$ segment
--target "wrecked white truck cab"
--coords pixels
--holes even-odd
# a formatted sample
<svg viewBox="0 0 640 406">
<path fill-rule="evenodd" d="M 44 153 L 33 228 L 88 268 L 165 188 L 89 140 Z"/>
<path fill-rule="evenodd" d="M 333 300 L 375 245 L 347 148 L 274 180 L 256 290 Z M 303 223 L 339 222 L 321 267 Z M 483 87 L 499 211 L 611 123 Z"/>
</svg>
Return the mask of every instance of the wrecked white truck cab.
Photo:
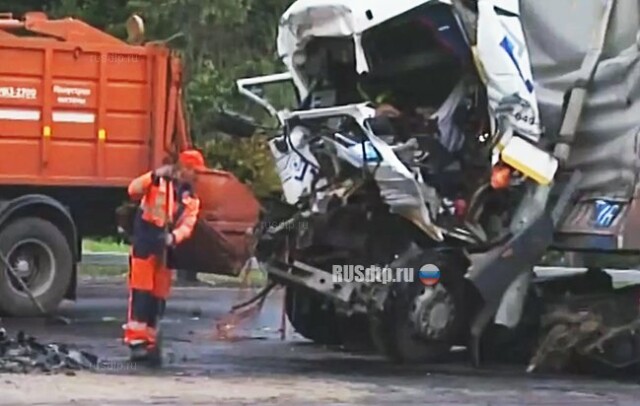
<svg viewBox="0 0 640 406">
<path fill-rule="evenodd" d="M 278 52 L 289 73 L 238 81 L 239 90 L 277 116 L 283 128 L 269 140 L 283 185 L 284 199 L 264 224 L 284 223 L 279 227 L 260 227 L 258 255 L 273 280 L 287 285 L 287 312 L 292 323 L 301 334 L 320 343 L 345 343 L 357 331 L 367 331 L 376 348 L 396 360 L 424 362 L 440 358 L 453 345 L 469 345 L 477 363 L 481 356 L 480 338 L 498 325 L 514 328 L 526 320 L 543 316 L 522 311 L 526 300 L 542 300 L 530 289 L 532 269 L 548 249 L 615 252 L 640 250 L 640 239 L 631 228 L 640 217 L 636 196 L 640 158 L 637 137 L 640 126 L 640 55 L 636 41 L 640 20 L 638 0 L 597 0 L 586 2 L 567 0 L 397 0 L 392 2 L 349 0 L 298 0 L 281 16 L 277 41 Z M 428 263 L 439 266 L 441 278 L 436 286 L 413 282 L 354 280 L 332 281 L 329 272 L 337 264 L 416 269 Z M 296 109 L 276 111 L 268 101 L 250 90 L 250 86 L 292 80 L 300 98 Z M 518 329 L 502 336 L 497 348 L 540 332 Z M 638 341 L 626 358 L 640 360 L 640 345 Z M 631 326 L 638 314 L 631 312 L 620 323 Z M 617 364 L 610 354 L 600 355 L 599 361 Z M 635 333 L 634 327 L 616 329 L 621 335 Z"/>
<path fill-rule="evenodd" d="M 318 54 L 323 49 L 328 52 L 341 46 L 339 59 L 352 60 L 353 67 L 359 76 L 372 76 L 388 67 L 388 61 L 375 54 L 381 30 L 391 35 L 390 41 L 411 41 L 417 43 L 425 41 L 422 54 L 406 55 L 415 59 L 407 64 L 421 64 L 420 58 L 433 58 L 425 37 L 420 38 L 420 30 L 415 30 L 415 37 L 393 38 L 394 28 L 409 24 L 423 24 L 422 29 L 435 31 L 442 44 L 462 59 L 459 63 L 472 63 L 486 88 L 492 133 L 501 125 L 503 134 L 512 131 L 534 143 L 538 141 L 542 132 L 529 56 L 519 15 L 519 4 L 517 0 L 482 0 L 477 3 L 477 15 L 471 15 L 460 0 L 412 0 L 366 3 L 350 0 L 328 1 L 298 0 L 281 17 L 277 43 L 279 56 L 289 71 L 303 99 L 311 90 L 312 82 L 323 69 L 328 70 L 327 59 Z M 558 163 L 552 158 L 516 138 L 503 153 L 507 162 L 542 184 L 548 184 L 554 176 Z M 446 76 L 444 72 L 435 69 L 421 72 L 436 78 Z M 499 146 L 502 150 L 511 138 L 506 134 L 500 141 Z M 324 104 L 334 105 L 346 103 L 335 98 Z M 426 82 L 425 77 L 416 77 L 416 82 Z M 326 43 L 317 45 L 318 39 L 327 39 Z M 460 144 L 453 139 L 445 144 Z M 465 18 L 475 20 L 464 25 Z M 530 159 L 529 154 L 535 154 L 536 159 Z M 345 71 L 333 74 L 346 75 Z M 455 86 L 450 92 L 457 92 Z"/>
<path fill-rule="evenodd" d="M 446 37 L 446 31 L 457 32 L 463 35 L 467 45 L 474 55 L 474 60 L 487 86 L 492 114 L 512 108 L 516 110 L 507 115 L 519 133 L 536 138 L 541 134 L 540 123 L 529 58 L 522 27 L 519 18 L 519 0 L 479 0 L 478 4 L 477 31 L 466 33 L 461 18 L 452 13 L 451 18 L 433 22 L 442 24 L 433 28 L 438 30 L 440 35 Z M 305 72 L 314 61 L 308 61 L 307 46 L 313 38 L 351 38 L 353 42 L 355 66 L 358 75 L 370 72 L 369 57 L 363 45 L 363 35 L 381 25 L 412 12 L 416 13 L 428 7 L 442 5 L 453 7 L 455 3 L 464 3 L 451 0 L 402 0 L 390 2 L 362 2 L 355 0 L 297 0 L 281 17 L 277 44 L 279 56 L 294 78 L 304 97 L 310 91 Z M 413 38 L 418 43 L 421 38 Z"/>
</svg>

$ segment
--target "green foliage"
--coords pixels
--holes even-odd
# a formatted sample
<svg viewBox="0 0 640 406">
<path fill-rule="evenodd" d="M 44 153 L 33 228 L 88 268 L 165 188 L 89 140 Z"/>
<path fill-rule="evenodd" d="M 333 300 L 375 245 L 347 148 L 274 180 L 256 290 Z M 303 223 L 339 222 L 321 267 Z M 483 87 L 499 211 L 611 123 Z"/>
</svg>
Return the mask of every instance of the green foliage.
<svg viewBox="0 0 640 406">
<path fill-rule="evenodd" d="M 274 170 L 274 163 L 270 152 L 263 139 L 258 136 L 248 139 L 238 139 L 221 136 L 207 142 L 204 146 L 205 156 L 212 167 L 231 171 L 241 180 L 252 187 L 257 196 L 263 197 L 280 190 L 280 182 Z"/>
<path fill-rule="evenodd" d="M 233 172 L 239 179 L 250 184 L 258 196 L 269 192 L 279 185 L 268 150 L 264 142 L 256 138 L 249 141 L 230 140 L 217 134 L 213 124 L 214 115 L 222 108 L 247 112 L 246 101 L 238 96 L 235 87 L 235 79 L 247 76 L 273 73 L 279 70 L 279 62 L 276 57 L 275 42 L 278 18 L 291 1 L 287 0 L 263 0 L 259 2 L 248 0 L 139 0 L 128 2 L 128 10 L 139 14 L 146 20 L 148 38 L 168 38 L 180 32 L 180 39 L 172 43 L 172 47 L 180 51 L 185 63 L 186 82 L 185 91 L 192 135 L 207 152 L 208 162 L 215 167 Z"/>
<path fill-rule="evenodd" d="M 129 245 L 119 242 L 113 238 L 102 238 L 104 239 L 95 240 L 87 239 L 82 241 L 83 247 L 83 251 L 92 252 L 114 252 L 125 253 L 129 251 Z"/>
<path fill-rule="evenodd" d="M 128 16 L 125 8 L 127 0 L 113 0 L 109 1 L 95 0 L 58 0 L 46 2 L 50 4 L 44 9 L 52 16 L 57 18 L 72 17 L 82 19 L 93 26 L 109 32 L 115 35 L 122 37 L 126 35 L 124 24 Z"/>
<path fill-rule="evenodd" d="M 259 194 L 276 187 L 279 183 L 270 163 L 268 150 L 263 142 L 256 139 L 249 141 L 232 141 L 218 135 L 213 127 L 214 114 L 221 108 L 253 113 L 246 100 L 240 98 L 235 89 L 235 80 L 242 77 L 274 73 L 283 70 L 274 52 L 278 18 L 292 0 L 56 0 L 28 0 L 16 1 L 0 0 L 0 11 L 8 11 L 20 15 L 27 11 L 45 10 L 53 17 L 69 16 L 81 19 L 94 26 L 121 38 L 126 38 L 125 21 L 131 14 L 137 13 L 144 19 L 147 39 L 156 41 L 174 38 L 168 45 L 181 54 L 185 65 L 185 93 L 192 135 L 200 144 L 205 146 L 211 163 L 217 167 L 232 171 L 241 179 L 251 183 Z M 280 92 L 274 96 L 282 100 L 289 98 L 290 94 Z M 213 137 L 215 141 L 203 141 Z"/>
<path fill-rule="evenodd" d="M 147 32 L 148 38 L 165 39 L 180 32 L 181 38 L 170 45 L 181 51 L 186 67 L 188 104 L 196 137 L 207 130 L 206 126 L 199 125 L 201 120 L 223 106 L 233 106 L 237 108 L 240 101 L 235 92 L 235 80 L 242 76 L 271 73 L 278 69 L 279 63 L 275 57 L 275 34 L 279 15 L 290 2 L 289 0 L 266 0 L 259 2 L 244 0 L 132 0 L 128 2 L 128 11 L 139 13 L 145 20 L 148 28 Z"/>
</svg>

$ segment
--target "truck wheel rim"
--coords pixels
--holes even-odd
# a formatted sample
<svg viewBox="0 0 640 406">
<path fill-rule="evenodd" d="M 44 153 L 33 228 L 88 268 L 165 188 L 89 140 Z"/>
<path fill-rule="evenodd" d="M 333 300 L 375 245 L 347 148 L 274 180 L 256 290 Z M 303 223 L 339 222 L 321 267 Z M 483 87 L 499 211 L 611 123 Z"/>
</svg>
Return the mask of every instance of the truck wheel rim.
<svg viewBox="0 0 640 406">
<path fill-rule="evenodd" d="M 55 258 L 52 251 L 48 245 L 37 239 L 26 239 L 18 242 L 10 249 L 7 258 L 12 267 L 24 282 L 31 292 L 36 296 L 43 294 L 49 289 L 53 282 L 55 274 L 56 266 Z M 28 297 L 21 285 L 13 276 L 9 275 L 10 284 L 9 285 L 15 292 L 23 296 Z"/>
</svg>

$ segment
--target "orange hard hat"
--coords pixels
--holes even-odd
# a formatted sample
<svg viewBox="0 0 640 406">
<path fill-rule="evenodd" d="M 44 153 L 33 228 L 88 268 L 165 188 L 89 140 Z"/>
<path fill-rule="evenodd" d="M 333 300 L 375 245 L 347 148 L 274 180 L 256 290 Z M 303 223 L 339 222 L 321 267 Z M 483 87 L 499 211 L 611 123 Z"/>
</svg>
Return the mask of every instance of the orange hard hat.
<svg viewBox="0 0 640 406">
<path fill-rule="evenodd" d="M 193 149 L 189 149 L 181 152 L 179 156 L 179 160 L 180 164 L 188 168 L 202 171 L 206 169 L 205 161 L 203 155 L 198 151 Z"/>
</svg>

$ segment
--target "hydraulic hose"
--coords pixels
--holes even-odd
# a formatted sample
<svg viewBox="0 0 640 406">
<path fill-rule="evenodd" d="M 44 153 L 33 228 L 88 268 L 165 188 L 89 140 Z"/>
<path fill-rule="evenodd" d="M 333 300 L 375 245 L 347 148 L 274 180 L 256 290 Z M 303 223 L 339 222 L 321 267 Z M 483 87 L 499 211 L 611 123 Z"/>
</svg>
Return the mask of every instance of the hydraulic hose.
<svg viewBox="0 0 640 406">
<path fill-rule="evenodd" d="M 231 312 L 234 312 L 242 308 L 249 306 L 254 303 L 262 299 L 266 298 L 270 291 L 276 286 L 276 282 L 269 282 L 269 284 L 253 297 L 244 302 L 235 305 L 231 308 Z"/>
</svg>

